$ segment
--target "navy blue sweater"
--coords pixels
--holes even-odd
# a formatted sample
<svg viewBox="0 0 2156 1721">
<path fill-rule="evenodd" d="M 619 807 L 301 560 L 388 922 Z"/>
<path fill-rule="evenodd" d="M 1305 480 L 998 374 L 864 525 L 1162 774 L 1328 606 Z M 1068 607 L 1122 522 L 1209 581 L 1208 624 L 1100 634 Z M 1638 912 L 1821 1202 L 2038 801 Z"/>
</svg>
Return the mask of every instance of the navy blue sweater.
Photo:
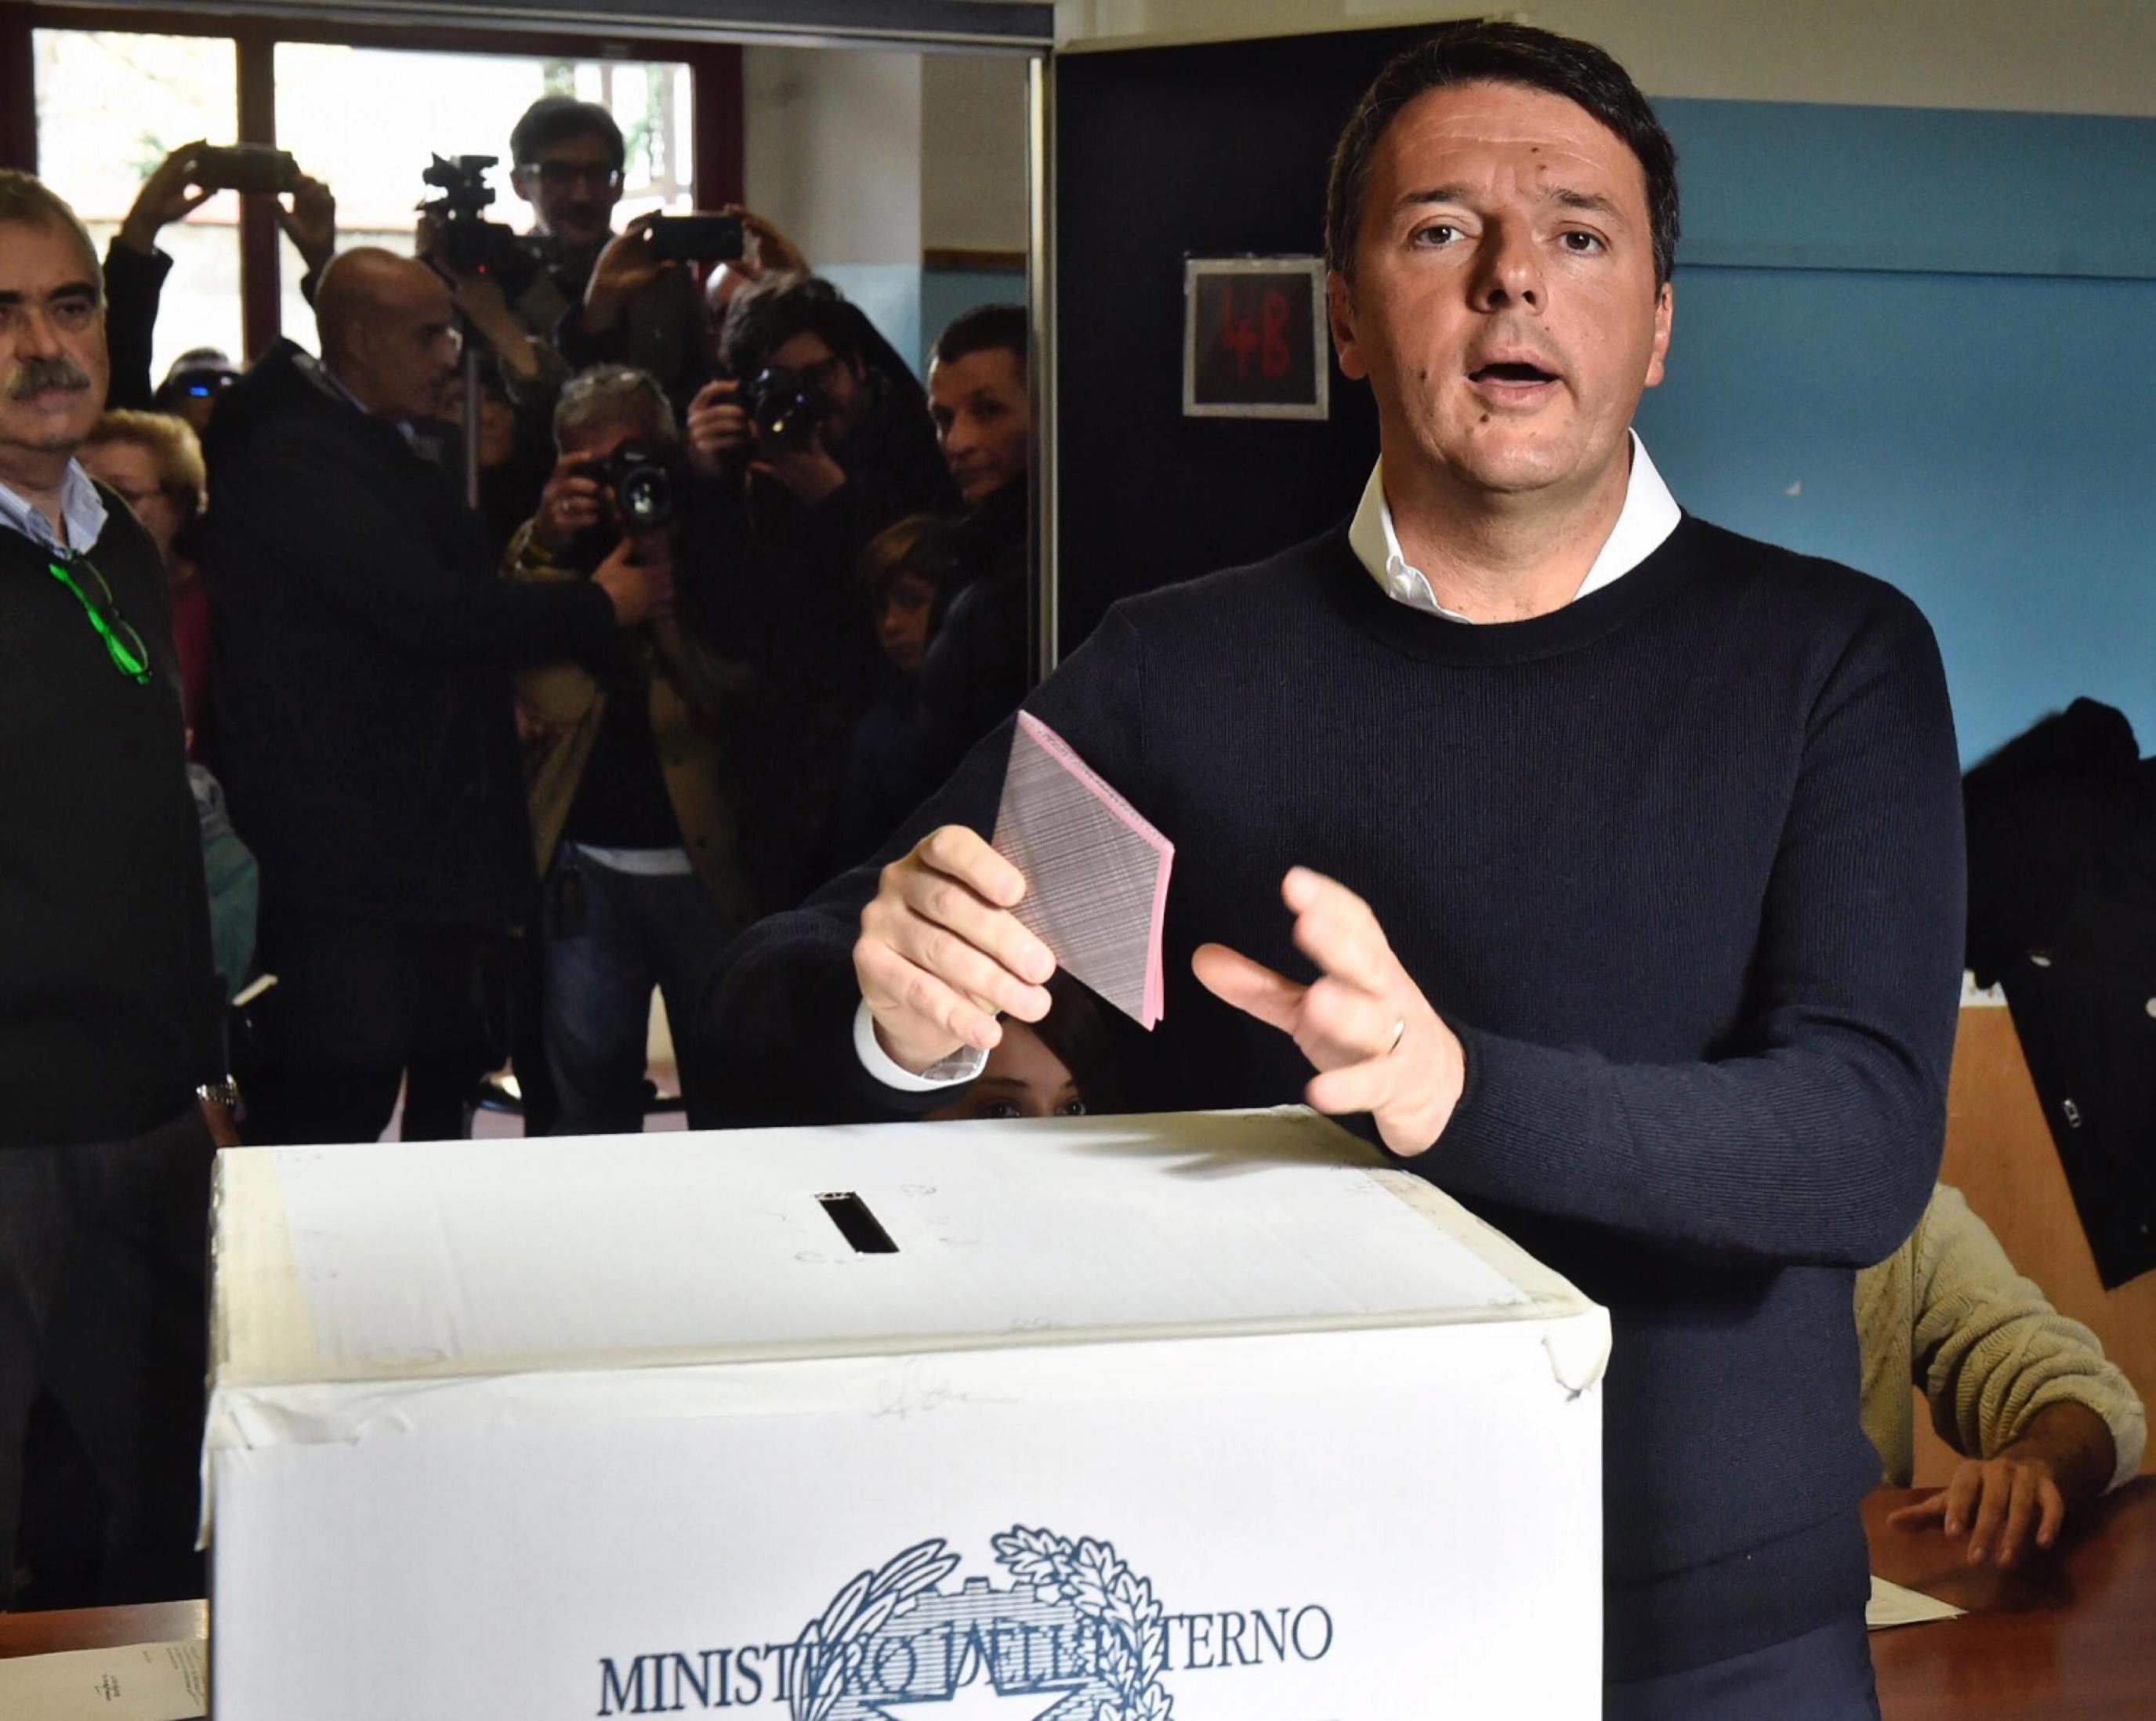
<svg viewBox="0 0 2156 1721">
<path fill-rule="evenodd" d="M 1921 614 L 1890 587 L 1690 519 L 1627 576 L 1553 614 L 1517 624 L 1465 626 L 1409 610 L 1383 596 L 1337 531 L 1267 562 L 1129 599 L 1028 703 L 1178 845 L 1166 920 L 1168 1013 L 1132 1077 L 1154 1106 L 1234 1107 L 1296 1102 L 1311 1071 L 1288 1039 L 1211 999 L 1189 974 L 1190 951 L 1210 939 L 1308 979 L 1278 892 L 1291 864 L 1332 875 L 1368 898 L 1404 963 L 1466 1046 L 1466 1092 L 1438 1143 L 1408 1163 L 1608 1306 L 1615 1328 L 1605 1413 L 1606 1669 L 1613 1679 L 1681 1670 L 1786 1638 L 1861 1609 L 1866 1582 L 1857 1502 L 1877 1473 L 1860 1428 L 1852 1270 L 1890 1254 L 1922 1211 L 1938 1168 L 1961 964 L 1963 868 L 1956 747 L 1936 644 Z M 747 1092 L 749 1074 L 826 1107 L 844 1087 L 854 1116 L 897 1116 L 922 1105 L 870 1081 L 850 1050 L 851 943 L 875 873 L 865 866 L 737 944 L 699 1021 Z M 991 830 L 1009 738 L 1006 724 L 895 840 L 893 851 L 946 821 Z M 1370 1430 L 1380 1461 L 1414 1468 L 1414 1430 Z"/>
</svg>

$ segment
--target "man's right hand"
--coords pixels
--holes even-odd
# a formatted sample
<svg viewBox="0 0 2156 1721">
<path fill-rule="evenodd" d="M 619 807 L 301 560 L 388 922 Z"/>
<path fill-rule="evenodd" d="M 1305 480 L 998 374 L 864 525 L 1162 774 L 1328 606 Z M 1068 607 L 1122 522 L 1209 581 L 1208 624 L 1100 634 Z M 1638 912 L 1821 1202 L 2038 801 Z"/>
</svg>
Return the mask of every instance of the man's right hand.
<svg viewBox="0 0 2156 1721">
<path fill-rule="evenodd" d="M 919 1073 L 968 1045 L 987 1051 L 1000 1042 L 999 1011 L 1032 1023 L 1047 1015 L 1051 1001 L 1044 987 L 1057 966 L 1050 951 L 1009 912 L 1025 896 L 1026 882 L 1018 869 L 967 826 L 946 825 L 928 835 L 910 854 L 883 869 L 879 891 L 861 912 L 862 932 L 852 952 L 858 980 L 884 1050 L 903 1068 Z"/>
<path fill-rule="evenodd" d="M 199 140 L 172 152 L 145 181 L 117 235 L 121 244 L 143 255 L 154 252 L 157 235 L 165 225 L 183 218 L 215 194 L 214 190 L 199 188 L 192 182 L 199 157 L 208 145 Z"/>
<path fill-rule="evenodd" d="M 605 499 L 602 485 L 590 473 L 594 462 L 589 455 L 576 454 L 561 455 L 547 481 L 532 521 L 531 537 L 542 547 L 556 555 L 566 552 L 581 532 L 598 527 L 605 516 Z"/>
<path fill-rule="evenodd" d="M 619 626 L 632 627 L 672 614 L 675 604 L 675 585 L 671 548 L 664 535 L 627 536 L 593 574 L 593 580 L 613 602 Z"/>
<path fill-rule="evenodd" d="M 740 384 L 728 379 L 706 383 L 691 401 L 685 418 L 685 441 L 690 465 L 706 477 L 718 475 L 728 460 L 749 446 L 752 435 L 747 409 L 740 401 Z"/>
</svg>

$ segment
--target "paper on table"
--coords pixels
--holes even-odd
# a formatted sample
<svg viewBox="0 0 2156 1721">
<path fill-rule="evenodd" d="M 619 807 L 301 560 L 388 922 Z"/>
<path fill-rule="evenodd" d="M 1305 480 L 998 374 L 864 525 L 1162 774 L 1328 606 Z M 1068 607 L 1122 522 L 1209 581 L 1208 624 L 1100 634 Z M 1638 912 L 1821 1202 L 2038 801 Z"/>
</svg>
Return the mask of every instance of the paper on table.
<svg viewBox="0 0 2156 1721">
<path fill-rule="evenodd" d="M 42 1721 L 195 1721 L 208 1713 L 207 1645 L 201 1639 L 0 1659 L 0 1715 L 37 1718 Z"/>
<path fill-rule="evenodd" d="M 1961 1616 L 1966 1611 L 1874 1575 L 1871 1579 L 1871 1592 L 1865 1615 L 1867 1630 L 1876 1630 Z"/>
<path fill-rule="evenodd" d="M 1160 1020 L 1165 1005 L 1161 936 L 1173 846 L 1047 726 L 1023 711 L 1019 715 L 992 845 L 1025 875 L 1029 892 L 1014 912 L 1019 920 L 1046 943 L 1061 967 L 1149 1030 Z"/>
</svg>

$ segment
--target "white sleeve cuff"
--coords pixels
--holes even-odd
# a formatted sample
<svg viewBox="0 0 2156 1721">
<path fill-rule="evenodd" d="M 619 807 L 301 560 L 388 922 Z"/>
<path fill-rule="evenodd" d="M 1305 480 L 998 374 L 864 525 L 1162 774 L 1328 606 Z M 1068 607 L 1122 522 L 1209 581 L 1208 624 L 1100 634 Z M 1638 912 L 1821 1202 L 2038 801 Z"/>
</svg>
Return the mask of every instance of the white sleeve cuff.
<svg viewBox="0 0 2156 1721">
<path fill-rule="evenodd" d="M 906 1092 L 927 1092 L 968 1082 L 979 1076 L 989 1054 L 978 1047 L 966 1046 L 917 1075 L 900 1066 L 885 1051 L 875 1035 L 873 1013 L 865 999 L 856 1010 L 853 1040 L 860 1062 L 869 1074 L 884 1085 Z"/>
</svg>

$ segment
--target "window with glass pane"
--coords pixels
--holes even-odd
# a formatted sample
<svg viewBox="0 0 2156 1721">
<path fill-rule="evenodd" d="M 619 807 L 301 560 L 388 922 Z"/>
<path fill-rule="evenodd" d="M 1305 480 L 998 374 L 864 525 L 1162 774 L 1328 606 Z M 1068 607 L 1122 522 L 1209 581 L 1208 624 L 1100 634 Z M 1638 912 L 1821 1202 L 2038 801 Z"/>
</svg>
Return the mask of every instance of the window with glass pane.
<svg viewBox="0 0 2156 1721">
<path fill-rule="evenodd" d="M 197 141 L 229 144 L 237 134 L 235 44 L 228 39 L 41 28 L 33 33 L 39 177 L 74 206 L 102 250 L 116 233 L 144 180 L 172 150 Z M 174 260 L 162 296 L 153 349 L 152 380 L 160 379 L 173 358 L 189 347 L 213 345 L 238 358 L 242 351 L 239 199 L 225 192 L 160 234 L 157 244 Z"/>
<path fill-rule="evenodd" d="M 413 248 L 416 205 L 430 192 L 420 178 L 432 156 L 483 155 L 501 158 L 488 177 L 497 198 L 487 215 L 525 232 L 532 215 L 509 186 L 509 133 L 529 105 L 547 93 L 562 93 L 598 102 L 614 116 L 629 145 L 625 183 L 615 223 L 654 208 L 676 213 L 693 208 L 690 72 L 686 64 L 664 62 L 582 61 L 287 43 L 275 50 L 279 140 L 306 172 L 327 182 L 337 199 L 340 249 L 373 244 L 408 254 Z M 287 251 L 282 322 L 286 334 L 311 346 L 313 319 L 299 291 L 299 271 Z"/>
</svg>

